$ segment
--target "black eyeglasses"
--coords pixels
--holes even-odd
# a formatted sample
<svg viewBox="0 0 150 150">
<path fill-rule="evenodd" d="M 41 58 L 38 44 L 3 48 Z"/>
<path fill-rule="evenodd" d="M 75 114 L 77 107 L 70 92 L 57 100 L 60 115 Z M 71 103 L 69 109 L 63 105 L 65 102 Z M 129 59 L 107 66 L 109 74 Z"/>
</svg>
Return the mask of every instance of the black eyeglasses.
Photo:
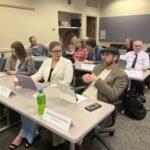
<svg viewBox="0 0 150 150">
<path fill-rule="evenodd" d="M 60 53 L 61 51 L 62 50 L 58 50 L 56 51 L 52 51 L 52 53 Z"/>
</svg>

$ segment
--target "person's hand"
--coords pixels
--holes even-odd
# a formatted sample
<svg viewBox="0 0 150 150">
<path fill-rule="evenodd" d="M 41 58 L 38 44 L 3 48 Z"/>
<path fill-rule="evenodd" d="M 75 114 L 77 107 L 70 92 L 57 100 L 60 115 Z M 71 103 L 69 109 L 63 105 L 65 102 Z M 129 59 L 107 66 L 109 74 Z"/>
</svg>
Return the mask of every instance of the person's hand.
<svg viewBox="0 0 150 150">
<path fill-rule="evenodd" d="M 93 64 L 95 62 L 91 61 L 86 60 L 86 61 L 83 62 L 86 64 Z"/>
<path fill-rule="evenodd" d="M 96 82 L 97 80 L 97 76 L 93 75 L 95 74 L 90 75 L 92 74 L 87 74 L 82 77 L 82 78 L 86 84 L 87 83 Z"/>
<path fill-rule="evenodd" d="M 84 74 L 82 78 L 85 83 L 91 83 L 90 74 L 85 74 L 85 76 Z"/>
<path fill-rule="evenodd" d="M 97 80 L 97 75 L 96 77 L 93 73 L 92 75 L 89 75 L 90 81 L 92 82 L 96 82 Z"/>
<path fill-rule="evenodd" d="M 15 75 L 16 73 L 16 71 L 6 71 L 6 74 L 11 75 Z"/>
</svg>

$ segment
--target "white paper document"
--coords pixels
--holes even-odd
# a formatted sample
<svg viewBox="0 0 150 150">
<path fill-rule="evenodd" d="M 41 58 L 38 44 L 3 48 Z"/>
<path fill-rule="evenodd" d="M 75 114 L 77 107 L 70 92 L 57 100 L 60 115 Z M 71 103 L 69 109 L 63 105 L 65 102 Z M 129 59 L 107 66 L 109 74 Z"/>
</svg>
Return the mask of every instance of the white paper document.
<svg viewBox="0 0 150 150">
<path fill-rule="evenodd" d="M 56 112 L 51 110 L 47 108 L 46 108 L 44 112 L 43 119 L 56 126 L 66 131 L 68 131 L 70 127 L 71 123 L 72 119 L 71 121 L 71 118 L 68 117 Z"/>
<path fill-rule="evenodd" d="M 93 70 L 95 66 L 96 65 L 90 64 L 82 64 L 81 67 L 81 69 L 89 71 L 93 71 Z"/>
</svg>

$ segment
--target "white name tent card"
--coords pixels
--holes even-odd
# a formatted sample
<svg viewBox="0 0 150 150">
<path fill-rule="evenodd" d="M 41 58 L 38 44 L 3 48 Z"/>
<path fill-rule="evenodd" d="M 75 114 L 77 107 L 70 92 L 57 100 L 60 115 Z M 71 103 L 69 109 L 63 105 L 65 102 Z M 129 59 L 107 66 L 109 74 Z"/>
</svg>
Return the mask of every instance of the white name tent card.
<svg viewBox="0 0 150 150">
<path fill-rule="evenodd" d="M 0 94 L 8 98 L 10 95 L 12 91 L 11 89 L 4 86 L 0 85 Z"/>
<path fill-rule="evenodd" d="M 59 113 L 53 111 L 46 108 L 45 107 L 44 116 L 43 114 L 43 119 L 56 126 L 66 131 L 68 131 L 70 127 L 71 123 L 71 118 L 70 118 Z"/>
<path fill-rule="evenodd" d="M 96 65 L 90 64 L 82 64 L 81 67 L 81 69 L 90 71 L 94 71 L 93 70 L 95 66 Z"/>
</svg>

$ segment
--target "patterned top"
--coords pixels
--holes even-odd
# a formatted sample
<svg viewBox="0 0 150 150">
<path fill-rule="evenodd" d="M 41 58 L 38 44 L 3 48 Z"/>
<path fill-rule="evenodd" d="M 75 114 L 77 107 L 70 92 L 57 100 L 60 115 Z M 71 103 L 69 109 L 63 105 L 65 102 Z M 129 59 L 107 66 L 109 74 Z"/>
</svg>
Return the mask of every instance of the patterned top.
<svg viewBox="0 0 150 150">
<path fill-rule="evenodd" d="M 88 53 L 87 49 L 82 49 L 80 50 L 76 51 L 78 52 L 74 52 L 73 56 L 74 60 L 77 60 L 82 61 L 87 60 L 87 57 Z"/>
</svg>

